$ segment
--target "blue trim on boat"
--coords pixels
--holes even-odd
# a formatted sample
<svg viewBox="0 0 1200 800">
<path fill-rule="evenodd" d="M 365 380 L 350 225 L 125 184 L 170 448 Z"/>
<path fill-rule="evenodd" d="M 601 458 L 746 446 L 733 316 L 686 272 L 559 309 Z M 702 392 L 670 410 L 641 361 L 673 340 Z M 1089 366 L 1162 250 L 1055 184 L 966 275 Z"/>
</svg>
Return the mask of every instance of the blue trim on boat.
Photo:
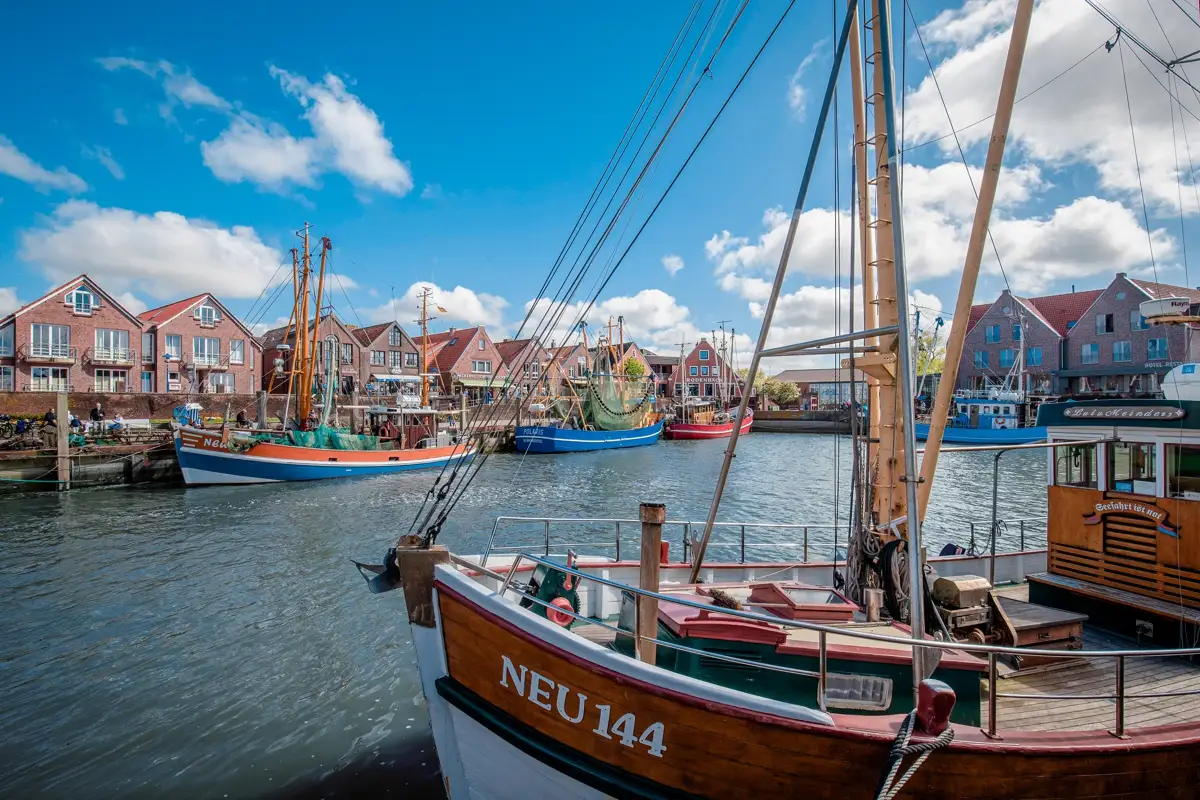
<svg viewBox="0 0 1200 800">
<path fill-rule="evenodd" d="M 995 429 L 948 427 L 944 430 L 943 439 L 944 443 L 978 445 L 1011 445 L 1044 442 L 1047 438 L 1047 428 L 1033 427 L 1002 429 Z M 915 427 L 917 440 L 927 440 L 930 426 L 927 424 L 917 423 Z"/>
<path fill-rule="evenodd" d="M 550 426 L 522 426 L 515 429 L 515 443 L 518 451 L 532 453 L 567 453 L 651 445 L 658 441 L 663 427 L 663 420 L 650 426 L 623 431 L 587 430 L 568 429 Z"/>
<path fill-rule="evenodd" d="M 464 458 L 466 453 L 418 462 L 405 461 L 370 463 L 343 462 L 339 463 L 302 462 L 254 457 L 236 453 L 211 453 L 183 447 L 177 437 L 175 444 L 180 466 L 188 485 L 259 483 L 289 481 L 306 481 L 392 473 L 421 469 L 440 467 L 446 463 Z"/>
</svg>

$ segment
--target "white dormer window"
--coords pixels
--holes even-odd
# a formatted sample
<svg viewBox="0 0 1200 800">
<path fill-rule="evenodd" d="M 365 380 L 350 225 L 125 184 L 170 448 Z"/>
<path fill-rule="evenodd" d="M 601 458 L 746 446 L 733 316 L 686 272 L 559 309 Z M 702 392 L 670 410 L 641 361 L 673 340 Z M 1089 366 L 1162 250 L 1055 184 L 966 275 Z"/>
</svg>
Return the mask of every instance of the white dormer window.
<svg viewBox="0 0 1200 800">
<path fill-rule="evenodd" d="M 206 302 L 197 306 L 193 312 L 194 318 L 198 320 L 202 327 L 211 327 L 215 326 L 216 322 L 221 320 L 221 316 L 218 310 L 213 306 Z"/>
<path fill-rule="evenodd" d="M 81 315 L 90 315 L 99 305 L 95 294 L 83 285 L 70 292 L 65 295 L 65 304 L 71 307 L 74 314 Z"/>
</svg>

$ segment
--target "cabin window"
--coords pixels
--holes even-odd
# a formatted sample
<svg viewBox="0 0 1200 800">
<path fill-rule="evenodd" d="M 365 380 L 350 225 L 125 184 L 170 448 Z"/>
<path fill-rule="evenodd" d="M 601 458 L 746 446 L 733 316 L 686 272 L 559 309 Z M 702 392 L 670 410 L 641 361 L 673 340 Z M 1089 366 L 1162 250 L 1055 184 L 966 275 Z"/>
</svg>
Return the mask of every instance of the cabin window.
<svg viewBox="0 0 1200 800">
<path fill-rule="evenodd" d="M 1009 368 L 1013 366 L 1015 359 L 1014 350 L 1010 348 L 1007 348 L 1000 351 L 1000 364 L 1001 368 Z"/>
<path fill-rule="evenodd" d="M 1016 342 L 1021 340 L 1021 326 L 1018 322 L 1012 325 L 1012 340 Z"/>
<path fill-rule="evenodd" d="M 1140 310 L 1135 308 L 1130 311 L 1130 327 L 1131 331 L 1147 330 L 1149 327 L 1145 317 L 1141 315 Z"/>
<path fill-rule="evenodd" d="M 1113 314 L 1097 314 L 1095 320 L 1095 330 L 1097 334 L 1106 334 L 1114 332 L 1113 318 Z"/>
<path fill-rule="evenodd" d="M 1131 341 L 1118 341 L 1112 343 L 1112 354 L 1114 362 L 1129 362 L 1132 360 L 1131 349 Z"/>
<path fill-rule="evenodd" d="M 1094 489 L 1098 487 L 1098 472 L 1096 444 L 1076 445 L 1056 448 L 1055 485 L 1070 486 Z"/>
<path fill-rule="evenodd" d="M 1167 492 L 1169 497 L 1179 497 L 1200 501 L 1200 446 L 1182 445 L 1168 445 L 1166 446 L 1167 472 Z"/>
<path fill-rule="evenodd" d="M 985 333 L 985 339 L 987 343 L 998 343 L 1000 340 L 1000 334 L 1001 326 L 997 324 L 998 325 L 992 325 L 986 326 Z"/>
<path fill-rule="evenodd" d="M 1043 351 L 1041 347 L 1029 347 L 1026 353 L 1026 365 L 1030 367 L 1042 366 L 1043 360 Z"/>
<path fill-rule="evenodd" d="M 1152 495 L 1156 493 L 1156 445 L 1150 444 L 1116 442 L 1109 445 L 1109 482 L 1112 490 L 1117 491 Z"/>
<path fill-rule="evenodd" d="M 977 369 L 988 369 L 988 351 L 976 351 L 974 354 L 974 367 Z"/>
<path fill-rule="evenodd" d="M 1147 343 L 1147 359 L 1151 361 L 1158 360 L 1163 360 L 1168 357 L 1167 346 L 1167 338 L 1156 338 L 1154 339 L 1149 339 Z"/>
<path fill-rule="evenodd" d="M 1099 344 L 1095 343 L 1089 343 L 1081 345 L 1081 363 L 1086 364 L 1094 364 L 1098 363 Z"/>
</svg>

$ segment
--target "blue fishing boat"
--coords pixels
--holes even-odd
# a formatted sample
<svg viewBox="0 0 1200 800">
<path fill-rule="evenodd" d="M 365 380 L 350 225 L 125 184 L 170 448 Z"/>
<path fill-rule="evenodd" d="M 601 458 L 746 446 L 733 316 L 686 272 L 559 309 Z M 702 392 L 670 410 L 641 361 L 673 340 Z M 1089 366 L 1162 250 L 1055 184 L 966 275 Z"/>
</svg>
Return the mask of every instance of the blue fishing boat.
<svg viewBox="0 0 1200 800">
<path fill-rule="evenodd" d="M 942 436 L 945 443 L 977 445 L 1013 445 L 1045 441 L 1047 435 L 1045 427 L 1031 426 L 1022 426 L 1021 416 L 1024 409 L 1024 397 L 1022 393 L 992 390 L 980 392 L 958 392 L 954 399 L 954 416 L 948 423 Z M 917 423 L 915 427 L 917 440 L 925 441 L 928 437 L 930 424 Z"/>
<path fill-rule="evenodd" d="M 662 430 L 663 420 L 647 426 L 628 430 L 581 430 L 550 425 L 522 426 L 517 428 L 515 436 L 517 449 L 522 452 L 535 453 L 563 453 L 643 446 L 657 443 Z"/>
</svg>

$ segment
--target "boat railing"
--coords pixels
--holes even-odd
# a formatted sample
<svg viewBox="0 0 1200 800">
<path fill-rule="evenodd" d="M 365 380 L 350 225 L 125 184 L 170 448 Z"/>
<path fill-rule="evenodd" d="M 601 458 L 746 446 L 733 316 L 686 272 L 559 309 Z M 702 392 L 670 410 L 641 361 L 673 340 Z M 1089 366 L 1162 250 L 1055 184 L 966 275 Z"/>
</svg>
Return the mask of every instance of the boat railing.
<svg viewBox="0 0 1200 800">
<path fill-rule="evenodd" d="M 900 640 L 914 647 L 915 660 L 924 662 L 928 654 L 949 651 L 965 652 L 987 660 L 987 722 L 981 730 L 990 738 L 998 739 L 998 699 L 1060 701 L 1101 700 L 1113 702 L 1113 726 L 1108 732 L 1120 739 L 1126 739 L 1126 703 L 1131 700 L 1177 698 L 1200 695 L 1200 690 L 1180 690 L 1133 692 L 1127 691 L 1126 662 L 1131 659 L 1156 658 L 1185 658 L 1200 655 L 1200 647 L 1171 649 L 1079 650 L 1036 649 L 1038 658 L 1108 660 L 1116 664 L 1113 693 L 1027 693 L 998 691 L 998 656 L 1030 656 L 1030 649 L 1003 645 L 951 642 L 934 639 L 902 640 L 852 625 L 832 626 L 699 602 L 677 595 L 644 589 L 567 566 L 562 563 L 527 553 L 518 553 L 504 575 L 459 556 L 450 557 L 459 566 L 482 573 L 499 582 L 498 595 L 502 597 L 511 590 L 517 590 L 522 598 L 586 624 L 604 627 L 619 636 L 633 639 L 635 657 L 641 659 L 645 642 L 670 649 L 728 662 L 745 668 L 766 670 L 814 678 L 818 680 L 817 702 L 822 711 L 827 710 L 826 686 L 831 673 L 828 667 L 828 637 L 832 635 L 895 646 Z M 661 602 L 758 623 L 768 623 L 786 628 L 815 631 L 818 639 L 818 669 L 808 670 L 741 658 L 717 651 L 703 651 L 640 633 L 639 603 L 633 603 L 634 616 L 631 631 L 542 600 L 514 582 L 522 562 L 529 562 L 639 597 L 649 597 Z"/>
<path fill-rule="evenodd" d="M 575 518 L 500 516 L 495 518 L 482 559 L 485 566 L 492 555 L 522 552 L 541 544 L 543 556 L 551 555 L 552 548 L 569 549 L 594 548 L 620 562 L 622 553 L 622 530 L 633 532 L 625 546 L 640 537 L 640 521 L 632 518 Z M 831 545 L 838 541 L 837 533 L 846 531 L 847 523 L 776 523 L 727 521 L 714 523 L 713 549 L 736 547 L 738 563 L 746 564 L 748 551 L 764 549 L 798 554 L 800 563 L 810 562 L 810 544 Z M 1031 541 L 1036 548 L 1046 547 L 1047 517 L 1027 517 L 998 520 L 995 533 L 998 538 L 1017 538 L 1020 551 L 1025 551 Z M 704 521 L 666 520 L 663 528 L 674 530 L 682 549 L 682 562 L 689 562 L 693 547 L 704 527 Z M 967 554 L 978 555 L 980 546 L 989 549 L 991 521 L 970 521 L 964 523 L 968 537 Z M 527 536 L 515 543 L 499 545 L 496 539 L 503 533 L 511 533 L 513 528 L 523 528 Z M 586 541 L 577 541 L 584 532 L 592 534 Z M 764 541 L 764 534 L 783 534 Z M 664 536 L 664 541 L 671 541 L 672 537 Z"/>
</svg>

